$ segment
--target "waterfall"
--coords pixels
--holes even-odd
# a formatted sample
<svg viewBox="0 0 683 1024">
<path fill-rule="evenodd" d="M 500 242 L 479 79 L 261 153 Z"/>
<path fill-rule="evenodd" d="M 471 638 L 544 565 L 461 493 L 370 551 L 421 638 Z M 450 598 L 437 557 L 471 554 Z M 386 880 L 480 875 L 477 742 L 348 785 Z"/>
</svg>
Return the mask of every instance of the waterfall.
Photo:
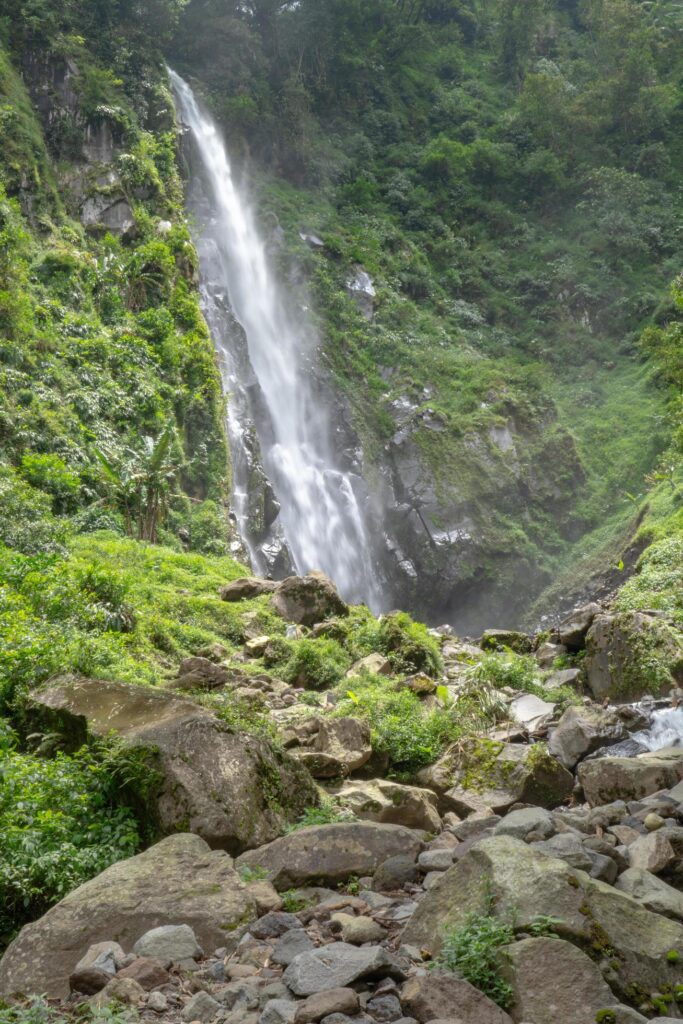
<svg viewBox="0 0 683 1024">
<path fill-rule="evenodd" d="M 303 310 L 296 308 L 270 266 L 267 247 L 243 190 L 235 182 L 229 157 L 215 122 L 199 104 L 190 86 L 169 68 L 179 118 L 188 129 L 194 154 L 187 199 L 199 256 L 203 308 L 216 347 L 229 400 L 228 427 L 233 466 L 233 507 L 240 531 L 256 570 L 281 575 L 293 566 L 299 574 L 318 567 L 329 574 L 348 601 L 364 601 L 377 610 L 376 578 L 367 523 L 369 498 L 362 476 L 345 465 L 336 449 L 323 386 L 316 373 L 317 337 Z M 250 508 L 256 501 L 254 488 L 259 488 L 260 522 L 254 524 Z"/>
</svg>

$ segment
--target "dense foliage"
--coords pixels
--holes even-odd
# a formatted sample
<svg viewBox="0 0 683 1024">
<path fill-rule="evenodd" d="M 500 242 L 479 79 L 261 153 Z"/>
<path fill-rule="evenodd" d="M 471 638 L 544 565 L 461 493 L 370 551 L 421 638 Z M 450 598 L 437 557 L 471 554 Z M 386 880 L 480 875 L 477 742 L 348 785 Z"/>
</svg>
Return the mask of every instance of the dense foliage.
<svg viewBox="0 0 683 1024">
<path fill-rule="evenodd" d="M 393 453 L 398 411 L 410 407 L 409 431 L 446 507 L 455 502 L 475 528 L 479 556 L 473 584 L 493 595 L 497 588 L 537 588 L 562 573 L 588 575 L 626 541 L 636 521 L 647 475 L 667 441 L 660 398 L 635 342 L 645 322 L 668 315 L 667 286 L 680 264 L 680 8 L 673 0 L 644 4 L 631 0 L 448 0 L 407 4 L 388 0 L 225 3 L 217 0 L 190 0 L 172 48 L 174 61 L 203 84 L 227 131 L 231 152 L 253 155 L 268 172 L 255 180 L 260 204 L 283 225 L 291 254 L 306 268 L 320 314 L 326 360 L 350 403 L 368 457 L 382 466 Z M 344 288 L 359 263 L 372 274 L 377 292 L 374 321 L 363 320 Z M 319 234 L 325 248 L 311 252 L 298 236 L 302 230 Z M 495 439 L 508 430 L 515 447 L 501 453 Z M 526 568 L 515 577 L 508 565 L 515 560 Z"/>
<path fill-rule="evenodd" d="M 4 945 L 21 923 L 34 919 L 74 888 L 116 861 L 136 852 L 140 839 L 134 817 L 128 809 L 117 805 L 118 790 L 121 784 L 111 766 L 84 749 L 72 758 L 58 752 L 51 760 L 15 751 L 15 738 L 4 720 L 0 718 L 0 946 Z"/>
</svg>

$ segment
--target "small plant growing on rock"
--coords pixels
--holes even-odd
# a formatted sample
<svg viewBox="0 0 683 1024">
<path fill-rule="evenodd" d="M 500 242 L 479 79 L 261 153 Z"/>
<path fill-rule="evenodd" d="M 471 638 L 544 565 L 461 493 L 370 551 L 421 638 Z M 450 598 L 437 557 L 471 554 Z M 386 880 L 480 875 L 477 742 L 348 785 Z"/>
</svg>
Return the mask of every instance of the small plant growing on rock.
<svg viewBox="0 0 683 1024">
<path fill-rule="evenodd" d="M 286 828 L 286 832 L 292 832 L 308 826 L 331 824 L 357 820 L 352 812 L 338 805 L 334 800 L 328 799 L 322 801 L 319 806 L 306 808 L 303 813 L 296 822 Z"/>
<path fill-rule="evenodd" d="M 461 926 L 446 932 L 440 954 L 434 962 L 433 967 L 454 972 L 480 990 L 503 1009 L 508 1009 L 512 1000 L 512 988 L 500 973 L 500 949 L 514 940 L 514 930 L 510 921 L 493 916 L 493 899 L 488 893 L 486 899 L 486 908 L 483 913 L 471 912 Z"/>
<path fill-rule="evenodd" d="M 666 955 L 667 962 L 670 964 L 678 964 L 680 961 L 680 953 L 675 949 L 670 949 Z"/>
</svg>

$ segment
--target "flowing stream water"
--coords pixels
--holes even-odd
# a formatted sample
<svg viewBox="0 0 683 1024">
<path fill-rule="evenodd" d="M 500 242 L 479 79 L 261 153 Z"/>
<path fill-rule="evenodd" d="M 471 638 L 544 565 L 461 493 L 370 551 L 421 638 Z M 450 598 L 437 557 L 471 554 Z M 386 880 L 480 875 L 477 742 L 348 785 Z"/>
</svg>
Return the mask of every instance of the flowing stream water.
<svg viewBox="0 0 683 1024">
<path fill-rule="evenodd" d="M 179 118 L 188 130 L 192 149 L 188 201 L 199 258 L 203 308 L 218 354 L 228 401 L 228 428 L 233 464 L 233 505 L 238 526 L 256 570 L 282 575 L 293 568 L 300 573 L 316 568 L 328 573 L 348 601 L 364 601 L 377 611 L 376 575 L 367 522 L 368 493 L 361 476 L 346 466 L 335 445 L 324 389 L 316 370 L 316 335 L 303 310 L 293 303 L 271 267 L 268 250 L 245 193 L 235 180 L 226 147 L 212 118 L 201 106 L 188 83 L 169 68 Z"/>
</svg>

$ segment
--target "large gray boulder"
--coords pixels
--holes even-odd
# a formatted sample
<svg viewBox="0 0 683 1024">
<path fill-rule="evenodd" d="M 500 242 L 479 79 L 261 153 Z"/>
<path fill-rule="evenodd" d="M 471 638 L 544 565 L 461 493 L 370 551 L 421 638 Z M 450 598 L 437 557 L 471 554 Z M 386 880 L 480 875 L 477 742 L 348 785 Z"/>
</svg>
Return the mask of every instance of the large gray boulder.
<svg viewBox="0 0 683 1024">
<path fill-rule="evenodd" d="M 436 763 L 421 771 L 418 777 L 421 784 L 436 791 L 440 797 L 440 810 L 444 812 L 450 810 L 466 815 L 474 811 L 492 810 L 496 813 L 505 813 L 516 801 L 548 808 L 556 807 L 571 794 L 574 783 L 573 775 L 550 755 L 544 743 L 526 744 L 500 742 L 487 739 L 474 739 L 466 743 L 453 744 Z"/>
<path fill-rule="evenodd" d="M 648 871 L 640 868 L 630 867 L 619 876 L 615 883 L 615 887 L 631 896 L 647 909 L 675 920 L 683 921 L 683 893 Z"/>
<path fill-rule="evenodd" d="M 601 613 L 601 607 L 596 603 L 591 603 L 574 609 L 561 622 L 558 631 L 560 643 L 565 646 L 568 650 L 577 651 L 583 648 L 587 633 L 596 616 Z"/>
<path fill-rule="evenodd" d="M 436 970 L 426 975 L 416 975 L 406 980 L 401 990 L 401 1004 L 406 1016 L 415 1020 L 420 1024 L 427 1024 L 431 1021 L 459 1021 L 463 1024 L 511 1024 L 510 1016 L 485 995 L 465 980 L 449 972 Z"/>
<path fill-rule="evenodd" d="M 237 865 L 264 869 L 273 885 L 280 891 L 296 886 L 318 883 L 329 885 L 344 881 L 352 875 L 363 876 L 372 875 L 380 864 L 394 856 L 405 855 L 416 859 L 422 844 L 420 838 L 412 830 L 395 825 L 366 822 L 352 822 L 306 827 L 281 837 L 259 849 L 249 851 L 238 858 Z"/>
<path fill-rule="evenodd" d="M 588 686 L 595 698 L 601 700 L 607 697 L 614 703 L 629 703 L 645 695 L 666 696 L 677 681 L 683 679 L 683 634 L 670 624 L 658 617 L 640 612 L 630 611 L 596 616 L 586 638 L 586 650 L 585 669 Z"/>
<path fill-rule="evenodd" d="M 68 979 L 75 966 L 91 945 L 108 940 L 116 940 L 128 953 L 142 935 L 151 929 L 166 925 L 189 925 L 202 947 L 209 950 L 226 945 L 232 931 L 255 916 L 255 909 L 247 889 L 234 869 L 232 860 L 224 851 L 212 851 L 200 837 L 192 834 L 180 834 L 168 837 L 137 856 L 114 864 L 99 875 L 75 889 L 37 921 L 25 926 L 8 948 L 0 963 L 0 997 L 7 997 L 20 992 L 63 998 L 69 993 Z"/>
<path fill-rule="evenodd" d="M 323 572 L 311 571 L 302 577 L 296 576 L 289 577 L 281 582 L 271 598 L 271 606 L 282 618 L 289 622 L 310 626 L 332 616 L 348 616 L 348 607 L 341 598 L 334 584 Z"/>
<path fill-rule="evenodd" d="M 306 806 L 318 803 L 317 791 L 307 771 L 292 758 L 276 749 L 266 738 L 236 732 L 188 699 L 149 687 L 85 678 L 63 677 L 31 693 L 32 714 L 47 730 L 62 732 L 75 747 L 83 743 L 89 735 L 103 736 L 114 730 L 129 747 L 147 751 L 154 768 L 147 805 L 162 832 L 191 831 L 200 835 L 213 847 L 225 849 L 232 854 L 266 843 L 279 835 L 286 824 L 296 819 Z"/>
<path fill-rule="evenodd" d="M 595 1021 L 597 1013 L 615 1002 L 614 996 L 596 964 L 582 951 L 567 941 L 552 937 L 524 939 L 506 947 L 503 954 L 504 975 L 512 986 L 513 1000 L 510 1010 L 513 1020 L 541 1024 L 584 1024 Z"/>
<path fill-rule="evenodd" d="M 348 781 L 333 791 L 336 800 L 360 819 L 384 823 L 401 825 L 430 832 L 440 831 L 441 821 L 437 808 L 437 795 L 430 790 L 418 787 L 405 785 L 390 780 L 380 779 Z"/>
<path fill-rule="evenodd" d="M 669 963 L 667 953 L 672 949 L 683 950 L 683 926 L 644 909 L 636 900 L 558 859 L 537 852 L 533 846 L 507 836 L 485 838 L 444 874 L 422 899 L 403 935 L 406 944 L 436 952 L 440 949 L 445 929 L 462 926 L 471 912 L 485 913 L 492 903 L 494 915 L 513 920 L 517 930 L 525 931 L 539 915 L 556 918 L 558 936 L 582 947 L 590 946 L 619 964 L 613 987 L 621 994 L 635 984 L 652 992 L 662 985 L 674 985 L 683 982 L 683 963 Z"/>
<path fill-rule="evenodd" d="M 577 774 L 587 801 L 594 806 L 604 805 L 616 800 L 638 800 L 661 790 L 673 787 L 683 778 L 683 748 L 667 748 L 631 757 L 615 757 L 607 756 L 599 759 L 583 761 L 579 766 Z"/>
<path fill-rule="evenodd" d="M 549 752 L 555 756 L 567 769 L 572 770 L 581 759 L 601 747 L 616 743 L 627 738 L 628 734 L 622 722 L 614 711 L 591 706 L 581 707 L 572 706 L 565 711 L 556 727 L 551 733 L 548 745 Z"/>
<path fill-rule="evenodd" d="M 405 977 L 405 967 L 382 946 L 357 947 L 343 942 L 335 942 L 326 946 L 299 954 L 287 968 L 283 976 L 283 981 L 296 996 L 309 996 L 319 992 L 346 987 L 361 979 L 377 977 L 392 977 L 400 980 Z"/>
</svg>

